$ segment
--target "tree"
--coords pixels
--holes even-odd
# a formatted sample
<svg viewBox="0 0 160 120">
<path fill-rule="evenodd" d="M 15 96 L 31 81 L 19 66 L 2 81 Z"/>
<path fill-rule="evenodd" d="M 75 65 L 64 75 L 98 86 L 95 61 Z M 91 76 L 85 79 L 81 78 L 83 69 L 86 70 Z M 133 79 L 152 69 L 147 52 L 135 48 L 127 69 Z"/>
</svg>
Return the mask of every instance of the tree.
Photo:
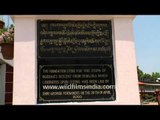
<svg viewBox="0 0 160 120">
<path fill-rule="evenodd" d="M 144 75 L 143 71 L 139 69 L 139 66 L 137 66 L 137 69 L 138 79 L 140 82 L 143 78 L 143 74 Z"/>
<path fill-rule="evenodd" d="M 139 81 L 154 82 L 158 79 L 156 78 L 160 78 L 160 73 L 156 72 L 152 72 L 152 74 L 144 73 L 140 68 L 139 70 L 139 66 L 137 66 L 137 70 L 138 78 Z"/>
<path fill-rule="evenodd" d="M 151 82 L 152 78 L 153 77 L 149 74 L 145 73 L 143 76 L 143 81 L 150 82 Z"/>
<path fill-rule="evenodd" d="M 157 78 L 160 78 L 160 73 L 156 72 L 152 72 L 152 81 L 154 81 L 155 82 Z"/>
</svg>

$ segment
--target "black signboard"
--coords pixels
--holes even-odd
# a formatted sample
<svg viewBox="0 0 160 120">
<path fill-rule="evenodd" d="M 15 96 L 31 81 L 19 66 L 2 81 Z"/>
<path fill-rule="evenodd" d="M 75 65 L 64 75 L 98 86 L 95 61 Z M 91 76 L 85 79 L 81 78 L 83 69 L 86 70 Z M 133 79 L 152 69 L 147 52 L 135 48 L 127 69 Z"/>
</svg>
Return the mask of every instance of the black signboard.
<svg viewBox="0 0 160 120">
<path fill-rule="evenodd" d="M 81 20 L 77 21 L 71 20 L 68 21 L 64 20 L 38 20 L 37 25 L 37 56 L 38 62 L 37 69 L 38 87 L 37 102 L 40 103 L 65 102 L 71 102 L 94 101 L 112 101 L 116 99 L 115 90 L 114 68 L 113 63 L 112 38 L 112 28 L 110 20 Z"/>
<path fill-rule="evenodd" d="M 101 57 L 112 56 L 111 26 L 111 21 L 38 21 L 38 58 L 47 58 L 68 57 Z"/>
</svg>

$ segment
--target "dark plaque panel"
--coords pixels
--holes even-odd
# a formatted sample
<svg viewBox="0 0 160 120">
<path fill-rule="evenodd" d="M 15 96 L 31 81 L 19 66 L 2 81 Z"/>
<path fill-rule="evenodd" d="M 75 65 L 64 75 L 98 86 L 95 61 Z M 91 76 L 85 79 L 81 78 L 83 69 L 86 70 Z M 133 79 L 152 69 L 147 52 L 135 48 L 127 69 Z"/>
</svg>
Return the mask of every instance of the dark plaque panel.
<svg viewBox="0 0 160 120">
<path fill-rule="evenodd" d="M 111 21 L 38 21 L 38 58 L 45 58 L 70 57 L 101 57 L 112 56 L 112 48 L 111 29 Z"/>
<path fill-rule="evenodd" d="M 40 103 L 65 102 L 71 102 L 94 101 L 112 101 L 116 99 L 115 88 L 114 69 L 113 62 L 112 39 L 112 28 L 110 20 L 92 20 L 86 21 L 82 20 L 78 21 L 53 20 L 38 20 L 37 25 L 37 47 L 38 71 L 37 69 L 38 87 L 37 102 Z"/>
</svg>

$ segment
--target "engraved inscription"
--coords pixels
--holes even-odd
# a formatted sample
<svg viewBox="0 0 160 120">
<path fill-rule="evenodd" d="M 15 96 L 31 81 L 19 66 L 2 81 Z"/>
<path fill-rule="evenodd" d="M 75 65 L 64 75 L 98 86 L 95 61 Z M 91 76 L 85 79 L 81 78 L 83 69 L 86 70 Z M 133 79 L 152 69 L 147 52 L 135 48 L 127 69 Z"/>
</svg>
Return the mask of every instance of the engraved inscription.
<svg viewBox="0 0 160 120">
<path fill-rule="evenodd" d="M 39 21 L 38 24 L 38 42 L 39 48 L 38 57 L 41 58 L 48 57 L 52 58 L 55 57 L 86 57 L 91 56 L 89 57 L 102 56 L 100 57 L 112 56 L 112 52 L 111 31 L 111 25 L 110 21 L 64 21 Z"/>
<path fill-rule="evenodd" d="M 115 88 L 114 67 L 113 63 L 112 32 L 111 20 L 38 20 L 37 23 L 37 81 L 38 87 L 37 102 L 40 103 L 70 102 L 108 101 L 114 101 L 116 98 Z"/>
<path fill-rule="evenodd" d="M 47 100 L 54 101 L 56 100 L 63 101 L 75 99 L 78 101 L 79 100 L 87 99 L 90 100 L 96 99 L 103 98 L 103 100 L 106 100 L 111 97 L 115 95 L 114 91 L 115 89 L 112 71 L 112 66 L 107 64 L 103 65 L 89 65 L 85 64 L 77 65 L 73 64 L 75 65 L 41 65 L 42 67 L 39 71 L 39 77 L 41 80 L 40 84 L 41 84 L 40 88 L 40 92 L 39 96 L 44 99 Z"/>
</svg>

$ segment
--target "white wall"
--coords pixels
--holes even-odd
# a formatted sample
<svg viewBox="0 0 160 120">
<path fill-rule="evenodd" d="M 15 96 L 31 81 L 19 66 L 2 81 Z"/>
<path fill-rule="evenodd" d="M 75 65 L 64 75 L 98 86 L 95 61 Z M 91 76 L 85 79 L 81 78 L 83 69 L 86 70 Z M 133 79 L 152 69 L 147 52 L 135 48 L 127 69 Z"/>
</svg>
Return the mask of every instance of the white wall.
<svg viewBox="0 0 160 120">
<path fill-rule="evenodd" d="M 14 74 L 13 93 L 13 104 L 21 104 L 19 105 L 28 104 L 36 104 L 36 83 L 35 85 L 36 79 L 36 51 L 35 47 L 36 37 L 36 28 L 35 19 L 31 18 L 15 18 L 14 21 L 16 27 L 15 28 L 15 35 L 14 61 Z"/>
<path fill-rule="evenodd" d="M 138 85 L 137 71 L 136 64 L 135 48 L 134 43 L 133 29 L 132 20 L 134 19 L 130 18 L 118 18 L 114 19 L 115 45 L 115 55 L 116 73 L 117 91 L 117 95 L 118 101 L 122 104 L 140 104 L 139 92 Z"/>
<path fill-rule="evenodd" d="M 111 19 L 113 23 L 113 32 L 114 54 L 115 72 L 116 90 L 116 94 L 117 100 L 109 102 L 93 102 L 71 103 L 52 103 L 55 104 L 83 104 L 91 105 L 95 104 L 102 105 L 107 104 L 105 105 L 127 104 L 125 105 L 132 104 L 140 104 L 137 75 L 136 70 L 136 63 L 134 43 L 133 34 L 133 30 L 132 23 L 134 16 L 106 16 L 108 15 L 97 16 L 99 15 L 93 16 L 86 15 L 82 16 L 76 16 L 70 15 L 72 16 L 63 15 L 37 16 L 31 15 L 33 16 L 11 16 L 14 20 L 15 26 L 15 42 L 14 65 L 14 72 L 13 103 L 14 105 L 31 104 L 36 104 L 37 88 L 37 80 L 36 75 L 37 77 L 36 54 L 37 56 L 36 45 L 37 37 L 36 30 L 36 20 L 39 19 L 52 19 L 52 20 L 56 19 L 64 20 L 62 19 L 69 20 L 81 20 L 79 19 L 86 20 L 100 20 Z"/>
<path fill-rule="evenodd" d="M 5 103 L 5 81 L 6 77 L 5 79 L 6 71 L 6 64 L 1 64 L 0 67 L 0 105 L 4 105 Z"/>
</svg>

